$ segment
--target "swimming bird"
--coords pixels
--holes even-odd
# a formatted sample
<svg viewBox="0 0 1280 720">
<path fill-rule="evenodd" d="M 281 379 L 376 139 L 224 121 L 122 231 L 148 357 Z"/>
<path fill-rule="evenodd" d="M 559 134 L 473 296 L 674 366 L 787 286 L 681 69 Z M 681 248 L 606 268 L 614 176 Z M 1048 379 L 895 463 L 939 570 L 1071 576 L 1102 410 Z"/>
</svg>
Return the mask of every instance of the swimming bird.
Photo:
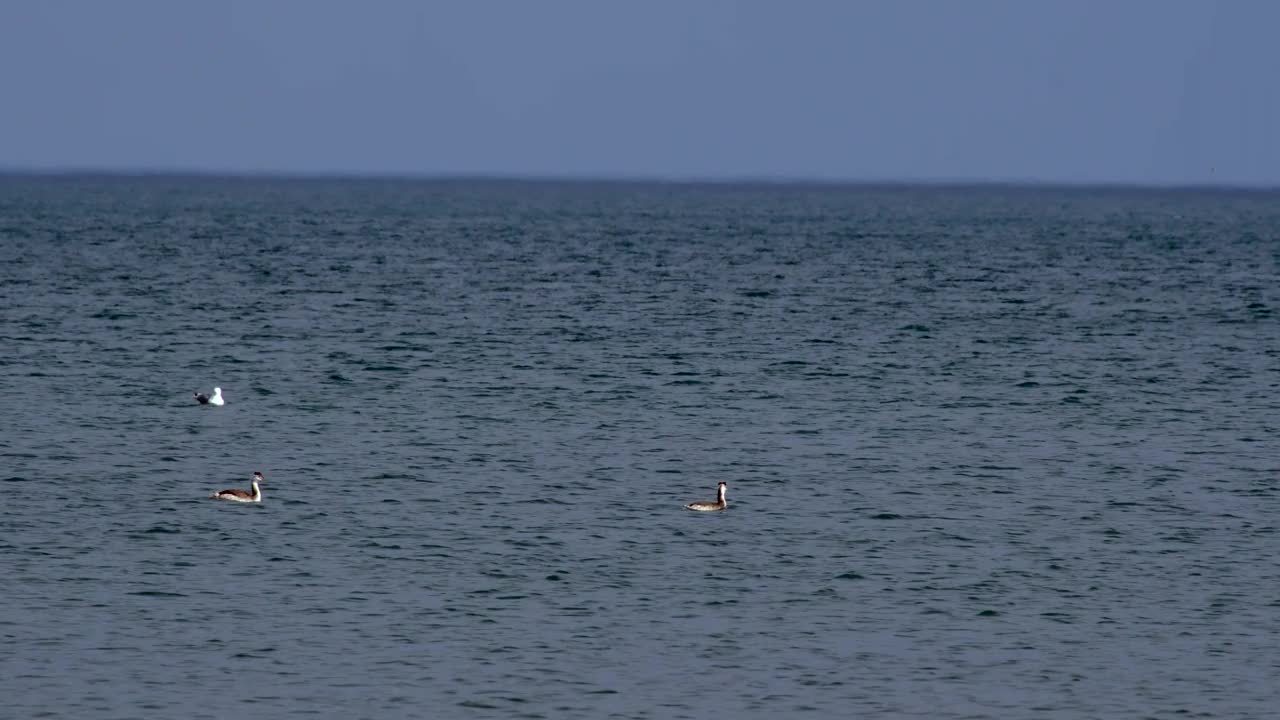
<svg viewBox="0 0 1280 720">
<path fill-rule="evenodd" d="M 238 502 L 252 502 L 257 503 L 262 501 L 262 494 L 260 485 L 265 483 L 264 478 L 261 472 L 254 472 L 251 486 L 252 492 L 240 489 L 228 489 L 217 492 L 210 496 L 211 499 L 216 499 L 233 501 Z"/>
<path fill-rule="evenodd" d="M 220 406 L 224 405 L 224 400 L 222 396 L 220 387 L 215 387 L 212 396 L 197 392 L 193 394 L 197 402 L 203 405 L 210 404 Z"/>
<path fill-rule="evenodd" d="M 685 506 L 689 510 L 704 512 L 721 511 L 727 508 L 726 494 L 727 484 L 724 480 L 718 483 L 717 494 L 717 498 L 716 502 L 701 501 L 690 503 Z"/>
</svg>

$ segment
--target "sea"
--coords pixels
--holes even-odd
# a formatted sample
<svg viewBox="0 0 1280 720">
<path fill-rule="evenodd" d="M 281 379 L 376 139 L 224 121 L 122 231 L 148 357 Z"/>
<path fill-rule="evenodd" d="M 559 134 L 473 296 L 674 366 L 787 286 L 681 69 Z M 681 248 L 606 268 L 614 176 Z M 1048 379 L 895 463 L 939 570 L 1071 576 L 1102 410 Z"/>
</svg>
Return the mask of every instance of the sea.
<svg viewBox="0 0 1280 720">
<path fill-rule="evenodd" d="M 453 718 L 837 718 L 938 720 L 1276 718 L 1280 695 L 1280 191 L 1239 189 L 139 175 L 10 175 L 0 181 L 0 719 Z M 261 504 L 214 501 L 215 490 L 248 487 L 253 471 L 265 474 Z M 725 512 L 689 513 L 686 502 L 714 499 L 718 481 L 729 483 Z M 227 404 L 202 407 L 192 396 L 217 386 Z"/>
</svg>

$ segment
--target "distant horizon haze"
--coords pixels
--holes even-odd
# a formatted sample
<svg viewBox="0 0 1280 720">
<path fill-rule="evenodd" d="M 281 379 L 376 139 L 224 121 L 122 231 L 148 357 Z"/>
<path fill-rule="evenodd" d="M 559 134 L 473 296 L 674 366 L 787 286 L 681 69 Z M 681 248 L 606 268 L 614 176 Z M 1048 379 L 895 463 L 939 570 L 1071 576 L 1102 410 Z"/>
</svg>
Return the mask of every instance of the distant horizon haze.
<svg viewBox="0 0 1280 720">
<path fill-rule="evenodd" d="M 766 175 L 721 176 L 677 175 L 467 173 L 317 170 L 311 171 L 258 169 L 252 170 L 211 170 L 199 168 L 101 168 L 68 166 L 41 168 L 0 168 L 0 179 L 44 178 L 150 178 L 163 179 L 200 178 L 234 180 L 371 181 L 442 183 L 455 182 L 605 184 L 744 186 L 819 186 L 859 188 L 982 188 L 1001 187 L 1013 189 L 1129 189 L 1140 191 L 1214 190 L 1267 193 L 1280 191 L 1280 183 L 1148 182 L 1109 180 L 1046 180 L 1031 178 L 860 178 Z"/>
<path fill-rule="evenodd" d="M 107 4 L 16 0 L 0 5 L 0 80 L 7 92 L 0 120 L 0 172 L 537 178 L 622 180 L 1280 187 L 1280 86 L 1271 77 L 1280 63 L 1280 46 L 1271 37 L 1280 23 L 1280 5 L 1259 0 L 1146 0 L 1018 3 L 1011 0 L 781 3 L 719 1 L 600 4 L 579 0 L 422 4 L 398 0 L 360 6 L 328 1 L 231 2 L 205 7 L 143 0 Z"/>
</svg>

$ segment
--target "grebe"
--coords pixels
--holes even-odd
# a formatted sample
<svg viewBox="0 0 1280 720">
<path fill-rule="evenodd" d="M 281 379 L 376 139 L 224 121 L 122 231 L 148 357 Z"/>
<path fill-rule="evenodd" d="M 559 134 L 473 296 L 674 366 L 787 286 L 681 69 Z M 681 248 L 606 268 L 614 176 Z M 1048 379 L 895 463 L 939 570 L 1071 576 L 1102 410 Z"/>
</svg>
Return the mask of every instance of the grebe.
<svg viewBox="0 0 1280 720">
<path fill-rule="evenodd" d="M 689 510 L 705 512 L 720 511 L 726 509 L 727 505 L 726 496 L 727 484 L 724 480 L 718 483 L 717 498 L 716 502 L 701 501 L 690 503 L 685 506 Z"/>
<path fill-rule="evenodd" d="M 229 489 L 220 491 L 210 496 L 211 499 L 216 499 L 240 502 L 252 502 L 257 503 L 262 501 L 262 495 L 260 484 L 265 482 L 261 472 L 254 472 L 252 482 L 252 492 L 239 489 Z"/>
<path fill-rule="evenodd" d="M 222 396 L 220 387 L 215 387 L 212 396 L 197 392 L 193 394 L 197 402 L 203 405 L 210 404 L 220 406 L 224 405 L 224 400 Z"/>
</svg>

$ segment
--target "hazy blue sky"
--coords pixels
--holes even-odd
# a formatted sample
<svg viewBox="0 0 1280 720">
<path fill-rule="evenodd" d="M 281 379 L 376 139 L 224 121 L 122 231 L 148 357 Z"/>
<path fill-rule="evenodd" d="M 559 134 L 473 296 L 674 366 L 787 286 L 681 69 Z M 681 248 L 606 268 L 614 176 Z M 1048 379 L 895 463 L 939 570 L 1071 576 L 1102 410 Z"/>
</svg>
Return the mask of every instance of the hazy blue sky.
<svg viewBox="0 0 1280 720">
<path fill-rule="evenodd" d="M 866 179 L 1023 179 L 1078 181 L 1280 184 L 1280 3 L 1267 0 L 787 0 L 733 2 L 714 0 L 367 0 L 97 1 L 3 0 L 0 4 L 0 168 L 169 169 L 658 176 L 773 176 Z"/>
</svg>

